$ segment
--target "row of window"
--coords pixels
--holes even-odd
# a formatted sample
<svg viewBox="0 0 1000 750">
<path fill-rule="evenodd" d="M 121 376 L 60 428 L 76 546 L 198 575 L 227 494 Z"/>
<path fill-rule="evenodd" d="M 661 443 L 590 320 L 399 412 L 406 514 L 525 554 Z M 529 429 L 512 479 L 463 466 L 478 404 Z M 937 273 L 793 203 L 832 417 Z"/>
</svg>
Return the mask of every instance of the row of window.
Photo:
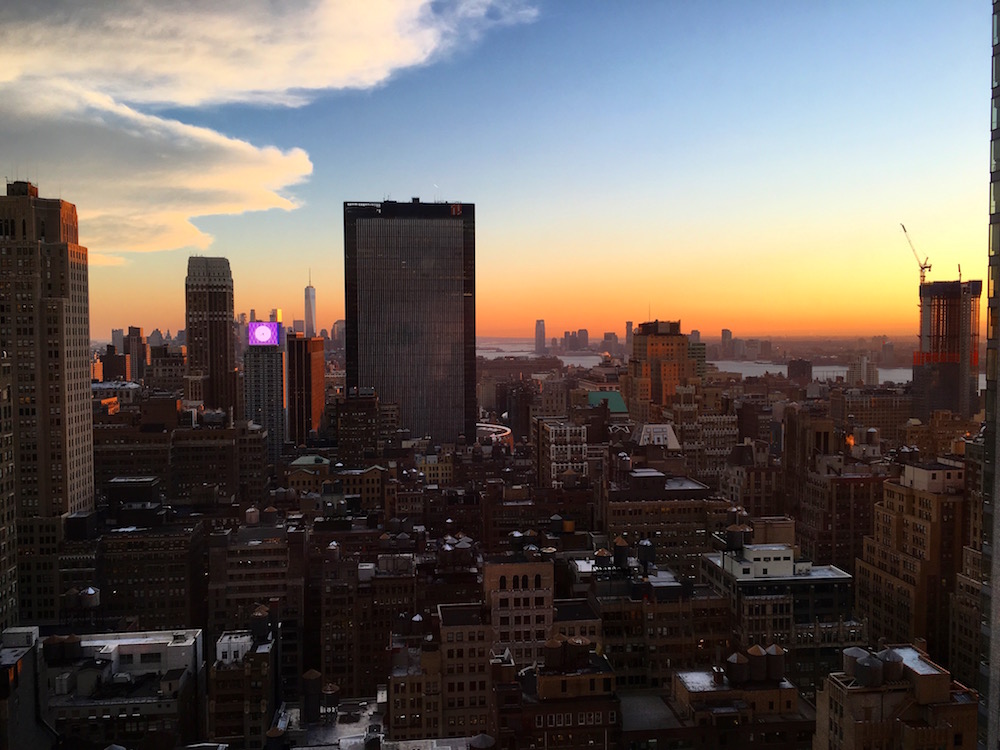
<svg viewBox="0 0 1000 750">
<path fill-rule="evenodd" d="M 552 727 L 566 727 L 573 726 L 572 713 L 563 713 L 543 715 L 538 713 L 535 718 L 535 728 Z M 578 712 L 576 726 L 603 725 L 603 712 Z M 608 724 L 616 724 L 617 716 L 615 711 L 609 711 L 608 716 Z"/>
</svg>

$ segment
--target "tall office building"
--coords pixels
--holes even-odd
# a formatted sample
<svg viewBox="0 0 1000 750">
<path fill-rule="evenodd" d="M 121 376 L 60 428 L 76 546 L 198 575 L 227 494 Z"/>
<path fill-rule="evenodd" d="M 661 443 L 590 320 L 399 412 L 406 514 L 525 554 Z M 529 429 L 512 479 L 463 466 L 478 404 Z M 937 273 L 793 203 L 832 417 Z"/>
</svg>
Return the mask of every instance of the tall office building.
<svg viewBox="0 0 1000 750">
<path fill-rule="evenodd" d="M 17 494 L 14 432 L 17 395 L 14 386 L 12 360 L 4 355 L 0 360 L 0 518 L 15 519 L 17 508 Z M 0 523 L 0 626 L 4 629 L 17 625 L 19 612 L 17 569 L 17 544 L 16 525 L 12 523 Z"/>
<path fill-rule="evenodd" d="M 734 356 L 734 344 L 732 330 L 723 328 L 721 331 L 721 356 L 728 359 Z"/>
<path fill-rule="evenodd" d="M 336 345 L 343 345 L 345 340 L 346 325 L 346 321 L 342 320 L 336 320 L 331 328 L 331 338 Z"/>
<path fill-rule="evenodd" d="M 76 206 L 61 200 L 39 198 L 37 187 L 27 182 L 8 183 L 6 197 L 0 200 L 0 349 L 6 350 L 12 361 L 14 388 L 18 401 L 14 432 L 18 480 L 17 522 L 20 613 L 22 622 L 56 622 L 60 616 L 62 589 L 59 578 L 59 548 L 68 514 L 94 510 L 94 494 L 89 342 L 88 250 L 78 244 Z"/>
<path fill-rule="evenodd" d="M 474 440 L 476 417 L 475 302 L 475 206 L 471 204 L 421 203 L 416 199 L 411 203 L 344 203 L 347 388 L 374 387 L 382 401 L 399 403 L 401 426 L 410 429 L 412 436 L 429 436 L 438 441 L 454 440 L 461 433 Z"/>
<path fill-rule="evenodd" d="M 877 363 L 870 357 L 866 354 L 859 354 L 848 365 L 845 379 L 847 386 L 851 388 L 867 386 L 874 387 L 879 386 L 879 375 Z"/>
<path fill-rule="evenodd" d="M 904 466 L 902 476 L 884 481 L 882 501 L 874 507 L 873 534 L 865 536 L 862 556 L 855 563 L 856 612 L 859 618 L 867 620 L 873 641 L 883 637 L 890 643 L 925 639 L 927 652 L 935 659 L 946 660 L 948 655 L 949 619 L 941 614 L 947 611 L 962 561 L 962 530 L 969 517 L 965 488 L 964 466 L 961 461 L 942 458 L 940 462 Z"/>
<path fill-rule="evenodd" d="M 316 319 L 316 298 L 315 289 L 311 284 L 311 279 L 304 291 L 304 313 L 305 321 L 304 330 L 306 338 L 312 338 L 317 336 Z"/>
<path fill-rule="evenodd" d="M 996 471 L 998 464 L 998 413 L 997 408 L 998 386 L 998 356 L 1000 352 L 1000 291 L 996 283 L 1000 276 L 1000 131 L 1000 23 L 1000 0 L 994 0 L 992 17 L 993 67 L 991 98 L 992 124 L 990 158 L 991 180 L 989 194 L 990 217 L 988 247 L 988 281 L 986 428 L 983 476 L 983 531 L 982 570 L 984 582 L 981 630 L 984 634 L 981 652 L 980 674 L 985 675 L 978 686 L 981 696 L 979 707 L 980 731 L 985 730 L 988 750 L 1000 748 L 1000 592 L 993 587 L 1000 585 L 1000 557 L 992 554 L 994 539 L 1000 539 L 1000 513 L 993 512 L 1000 499 L 997 495 Z"/>
<path fill-rule="evenodd" d="M 245 415 L 247 419 L 263 427 L 267 431 L 266 448 L 269 463 L 275 465 L 279 462 L 285 435 L 285 353 L 281 344 L 283 333 L 278 323 L 253 321 L 248 324 L 248 346 L 244 358 L 244 393 Z"/>
<path fill-rule="evenodd" d="M 979 410 L 979 312 L 982 281 L 943 281 L 920 284 L 920 319 L 919 350 L 913 353 L 913 366 L 914 415 L 926 423 L 934 410 L 947 409 L 967 420 Z"/>
<path fill-rule="evenodd" d="M 545 320 L 540 319 L 536 320 L 535 329 L 535 355 L 544 355 L 546 351 Z"/>
<path fill-rule="evenodd" d="M 322 338 L 306 338 L 300 333 L 289 333 L 287 337 L 287 388 L 288 438 L 297 445 L 304 445 L 311 432 L 319 430 L 322 424 L 325 402 L 325 378 L 324 345 Z"/>
<path fill-rule="evenodd" d="M 130 326 L 126 335 L 123 340 L 123 353 L 129 357 L 129 371 L 127 379 L 133 382 L 140 382 L 145 376 L 147 367 L 149 363 L 149 351 L 142 327 Z"/>
<path fill-rule="evenodd" d="M 633 346 L 630 354 L 627 373 L 621 378 L 621 391 L 632 418 L 641 421 L 657 420 L 662 418 L 662 408 L 670 405 L 677 393 L 678 386 L 686 385 L 697 373 L 697 363 L 690 355 L 688 337 L 680 331 L 680 321 L 653 321 L 640 324 L 633 335 Z"/>
<path fill-rule="evenodd" d="M 236 411 L 235 338 L 233 328 L 234 313 L 233 282 L 228 258 L 189 257 L 186 281 L 186 339 L 188 354 L 188 399 L 203 401 L 206 408 Z"/>
</svg>

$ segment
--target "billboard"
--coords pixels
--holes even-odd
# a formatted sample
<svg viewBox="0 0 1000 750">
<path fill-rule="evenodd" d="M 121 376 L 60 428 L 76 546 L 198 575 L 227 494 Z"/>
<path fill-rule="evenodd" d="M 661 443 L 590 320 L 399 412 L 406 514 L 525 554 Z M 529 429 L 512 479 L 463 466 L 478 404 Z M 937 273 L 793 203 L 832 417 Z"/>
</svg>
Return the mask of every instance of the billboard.
<svg viewBox="0 0 1000 750">
<path fill-rule="evenodd" d="M 249 323 L 248 332 L 248 343 L 252 346 L 278 346 L 280 343 L 280 328 L 281 324 L 276 322 L 265 322 L 255 321 Z"/>
</svg>

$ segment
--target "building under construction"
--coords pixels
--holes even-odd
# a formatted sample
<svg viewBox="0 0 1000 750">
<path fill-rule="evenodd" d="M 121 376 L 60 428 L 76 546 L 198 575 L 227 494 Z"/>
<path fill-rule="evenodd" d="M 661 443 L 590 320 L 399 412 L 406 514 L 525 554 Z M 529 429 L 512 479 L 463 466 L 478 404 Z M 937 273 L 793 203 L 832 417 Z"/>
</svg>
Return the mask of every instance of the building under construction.
<svg viewBox="0 0 1000 750">
<path fill-rule="evenodd" d="M 946 409 L 967 419 L 979 410 L 979 312 L 982 281 L 941 281 L 920 284 L 920 322 L 919 349 L 913 353 L 913 375 L 914 415 L 926 423 L 934 410 Z"/>
</svg>

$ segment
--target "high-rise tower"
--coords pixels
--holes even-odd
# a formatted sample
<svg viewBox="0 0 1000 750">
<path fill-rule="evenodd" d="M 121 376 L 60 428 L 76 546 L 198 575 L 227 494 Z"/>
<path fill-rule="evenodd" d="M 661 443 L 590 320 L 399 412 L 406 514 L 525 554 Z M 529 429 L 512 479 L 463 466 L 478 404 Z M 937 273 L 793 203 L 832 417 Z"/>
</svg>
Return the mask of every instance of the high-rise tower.
<svg viewBox="0 0 1000 750">
<path fill-rule="evenodd" d="M 317 335 L 316 320 L 316 296 L 315 289 L 311 284 L 311 277 L 310 282 L 305 288 L 304 293 L 304 303 L 305 311 L 304 315 L 305 321 L 305 328 L 304 330 L 306 338 L 312 338 Z"/>
<path fill-rule="evenodd" d="M 1000 293 L 996 283 L 1000 276 L 1000 140 L 1000 24 L 1000 0 L 994 0 L 992 19 L 992 57 L 991 120 L 992 126 L 990 156 L 991 180 L 989 194 L 990 218 L 988 240 L 988 300 L 986 370 L 987 383 L 986 404 L 986 426 L 983 474 L 983 541 L 982 556 L 983 594 L 981 631 L 984 635 L 982 644 L 980 674 L 985 675 L 978 686 L 981 696 L 979 707 L 980 729 L 986 728 L 988 750 L 1000 748 L 1000 589 L 1000 555 L 992 555 L 994 540 L 1000 539 L 1000 514 L 994 511 L 1000 499 L 997 494 L 998 439 L 998 356 L 1000 352 Z"/>
<path fill-rule="evenodd" d="M 1 356 L 0 361 L 0 516 L 5 519 L 17 518 L 17 493 L 14 432 L 17 415 L 17 393 L 14 387 L 12 361 L 8 356 Z M 0 624 L 4 629 L 18 624 L 19 612 L 17 564 L 17 536 L 15 523 L 5 522 L 0 524 Z"/>
<path fill-rule="evenodd" d="M 324 413 L 325 397 L 325 381 L 324 344 L 322 339 L 317 337 L 307 338 L 300 333 L 289 333 L 286 340 L 287 350 L 288 438 L 297 445 L 305 445 L 310 433 L 320 429 Z"/>
<path fill-rule="evenodd" d="M 697 362 L 690 357 L 688 337 L 680 330 L 680 321 L 657 321 L 640 323 L 633 335 L 633 347 L 630 354 L 627 373 L 622 376 L 621 390 L 631 416 L 638 421 L 647 421 L 660 418 L 658 411 L 670 404 L 677 392 L 678 386 L 685 385 L 697 374 Z"/>
<path fill-rule="evenodd" d="M 421 203 L 416 199 L 411 203 L 345 203 L 345 275 L 347 388 L 374 387 L 381 401 L 399 403 L 401 427 L 410 429 L 412 436 L 430 436 L 437 441 L 453 440 L 461 433 L 474 440 L 477 411 L 475 385 L 475 206 L 471 204 Z"/>
<path fill-rule="evenodd" d="M 8 183 L 6 198 L 0 198 L 0 346 L 12 359 L 13 391 L 17 399 L 14 427 L 18 482 L 17 523 L 19 595 L 22 622 L 55 622 L 60 618 L 62 597 L 59 567 L 59 550 L 68 514 L 94 510 L 94 493 L 91 397 L 90 393 L 89 312 L 87 248 L 79 246 L 76 207 L 61 200 L 39 198 L 37 187 L 27 182 Z"/>
<path fill-rule="evenodd" d="M 121 353 L 128 355 L 129 359 L 129 367 L 128 380 L 135 382 L 141 381 L 146 376 L 146 369 L 149 364 L 149 348 L 141 327 L 130 326 L 126 335 L 123 340 L 123 349 Z"/>
<path fill-rule="evenodd" d="M 282 344 L 282 333 L 280 323 L 252 321 L 248 326 L 248 346 L 244 356 L 244 393 L 245 415 L 248 420 L 260 425 L 267 431 L 266 446 L 269 464 L 276 465 L 280 459 L 285 433 L 285 354 Z"/>
<path fill-rule="evenodd" d="M 934 410 L 947 409 L 967 420 L 979 410 L 979 312 L 982 281 L 940 281 L 920 284 L 920 329 L 919 350 L 914 352 L 913 369 L 914 415 L 926 423 Z"/>
<path fill-rule="evenodd" d="M 545 355 L 546 349 L 545 320 L 540 319 L 536 320 L 535 329 L 535 355 Z"/>
<path fill-rule="evenodd" d="M 186 281 L 186 338 L 188 354 L 188 399 L 204 401 L 206 408 L 236 411 L 235 339 L 233 325 L 234 314 L 233 283 L 228 258 L 189 257 Z"/>
</svg>

